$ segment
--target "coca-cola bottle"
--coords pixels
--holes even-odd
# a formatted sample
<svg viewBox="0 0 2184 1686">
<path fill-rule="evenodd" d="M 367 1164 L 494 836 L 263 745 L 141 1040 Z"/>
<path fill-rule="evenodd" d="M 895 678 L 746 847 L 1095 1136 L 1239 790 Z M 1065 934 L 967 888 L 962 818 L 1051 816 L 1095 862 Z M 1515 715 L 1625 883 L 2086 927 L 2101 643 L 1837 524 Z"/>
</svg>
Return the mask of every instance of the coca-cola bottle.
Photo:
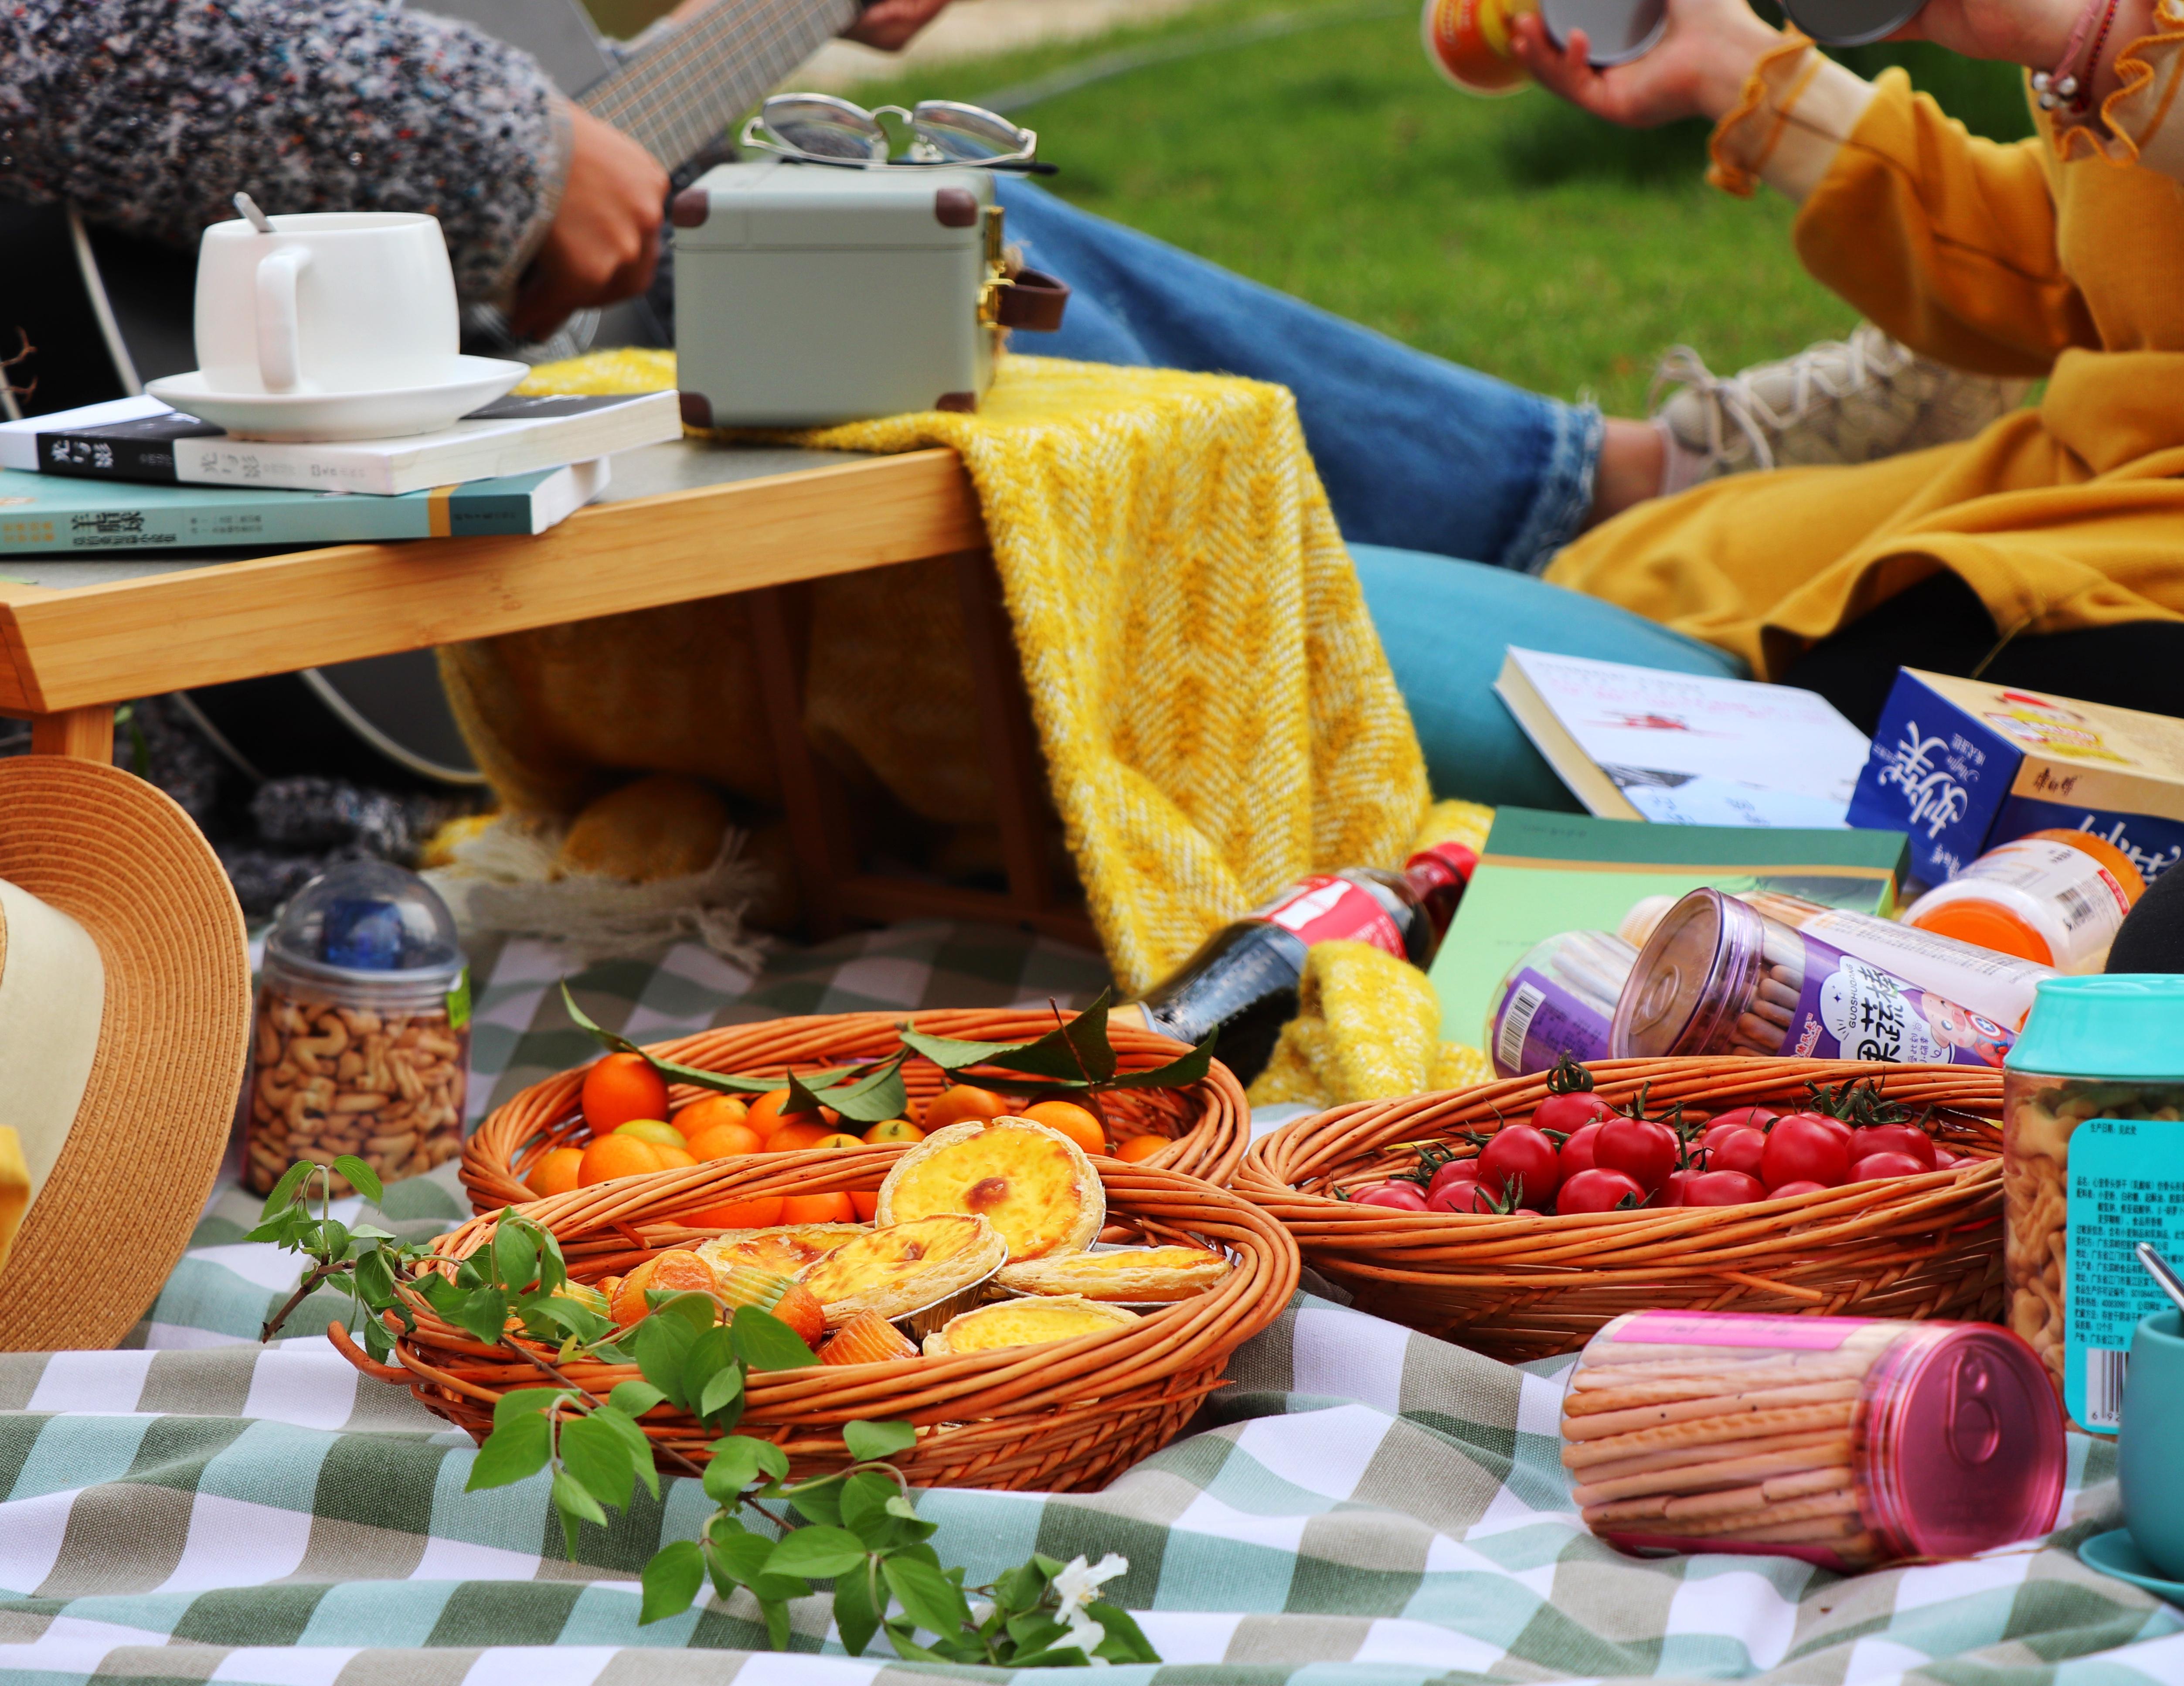
<svg viewBox="0 0 2184 1686">
<path fill-rule="evenodd" d="M 1246 1085 L 1265 1068 L 1282 1025 L 1295 1015 L 1306 953 L 1315 943 L 1340 939 L 1367 942 L 1424 969 L 1429 963 L 1478 860 L 1474 850 L 1451 841 L 1414 854 L 1401 874 L 1373 868 L 1351 868 L 1301 879 L 1265 907 L 1216 932 L 1178 971 L 1145 994 L 1135 1005 L 1147 1027 L 1194 1044 L 1217 1026 L 1217 1056 Z"/>
</svg>

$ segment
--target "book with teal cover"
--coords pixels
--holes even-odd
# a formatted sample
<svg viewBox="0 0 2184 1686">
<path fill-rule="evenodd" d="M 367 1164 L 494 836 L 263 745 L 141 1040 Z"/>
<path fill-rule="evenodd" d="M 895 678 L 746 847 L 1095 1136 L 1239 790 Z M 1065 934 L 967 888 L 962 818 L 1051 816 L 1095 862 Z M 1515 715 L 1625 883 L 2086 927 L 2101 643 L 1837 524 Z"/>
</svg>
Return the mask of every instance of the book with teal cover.
<svg viewBox="0 0 2184 1686">
<path fill-rule="evenodd" d="M 1903 832 L 1866 829 L 1718 827 L 1655 824 L 1504 807 L 1498 810 L 1480 860 L 1429 974 L 1441 1007 L 1443 1038 L 1483 1047 L 1484 1026 L 1502 977 L 1532 945 L 1563 932 L 1585 930 L 1615 930 L 1635 903 L 1650 896 L 1675 897 L 1704 886 L 1736 893 L 1763 888 L 1828 906 L 1892 914 L 1907 865 L 1908 841 Z"/>
<path fill-rule="evenodd" d="M 600 459 L 563 467 L 389 496 L 225 486 L 160 484 L 0 470 L 0 555 L 92 555 L 136 550 L 261 545 L 296 546 L 433 537 L 538 533 L 554 525 L 606 487 L 607 461 Z"/>
</svg>

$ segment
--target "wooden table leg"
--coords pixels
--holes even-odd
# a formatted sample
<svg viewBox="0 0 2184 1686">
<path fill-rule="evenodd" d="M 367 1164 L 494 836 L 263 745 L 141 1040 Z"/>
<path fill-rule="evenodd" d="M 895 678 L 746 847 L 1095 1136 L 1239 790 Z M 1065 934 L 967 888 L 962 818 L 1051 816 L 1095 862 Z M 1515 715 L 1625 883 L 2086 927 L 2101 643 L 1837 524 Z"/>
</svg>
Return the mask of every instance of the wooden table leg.
<svg viewBox="0 0 2184 1686">
<path fill-rule="evenodd" d="M 113 761 L 114 737 L 114 705 L 100 704 L 31 717 L 32 753 L 109 763 Z"/>
<path fill-rule="evenodd" d="M 844 922 L 839 886 L 857 871 L 856 853 L 838 780 L 813 752 L 804 723 L 810 631 L 810 591 L 806 585 L 761 588 L 744 594 L 751 621 L 752 655 L 760 673 L 761 695 L 802 890 L 807 927 L 813 936 L 822 940 L 840 934 Z"/>
<path fill-rule="evenodd" d="M 1045 911 L 1054 906 L 1054 888 L 1047 850 L 1046 776 L 1022 677 L 1021 665 L 990 551 L 959 552 L 954 558 L 965 637 L 965 656 L 973 680 L 983 748 L 994 783 L 996 813 L 1011 902 L 1026 913 Z"/>
</svg>

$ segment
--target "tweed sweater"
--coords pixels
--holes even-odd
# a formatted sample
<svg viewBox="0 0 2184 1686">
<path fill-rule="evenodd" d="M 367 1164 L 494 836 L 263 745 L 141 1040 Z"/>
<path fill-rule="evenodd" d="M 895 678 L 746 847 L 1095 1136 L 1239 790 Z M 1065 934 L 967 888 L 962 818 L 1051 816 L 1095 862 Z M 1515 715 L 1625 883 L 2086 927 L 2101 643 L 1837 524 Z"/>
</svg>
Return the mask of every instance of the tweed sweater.
<svg viewBox="0 0 2184 1686">
<path fill-rule="evenodd" d="M 437 215 L 445 229 L 458 287 L 465 298 L 493 299 L 510 285 L 551 223 L 567 165 L 568 117 L 552 85 L 531 57 L 460 25 L 357 0 L 0 0 L 0 196 L 35 202 L 70 201 L 90 219 L 188 246 L 207 223 L 234 216 L 231 196 L 242 188 L 271 212 L 336 209 L 420 211 Z"/>
</svg>

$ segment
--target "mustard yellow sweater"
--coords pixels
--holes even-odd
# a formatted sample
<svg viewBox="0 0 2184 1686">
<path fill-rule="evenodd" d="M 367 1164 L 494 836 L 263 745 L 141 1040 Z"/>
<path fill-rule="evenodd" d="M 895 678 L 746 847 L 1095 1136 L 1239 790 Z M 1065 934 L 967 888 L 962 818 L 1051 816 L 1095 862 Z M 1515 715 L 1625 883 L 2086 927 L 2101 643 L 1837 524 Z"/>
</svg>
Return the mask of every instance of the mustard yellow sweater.
<svg viewBox="0 0 2184 1686">
<path fill-rule="evenodd" d="M 1582 536 L 1557 557 L 1548 577 L 1741 654 L 1763 676 L 1886 599 L 1944 568 L 1975 590 L 2004 633 L 2045 633 L 2184 615 L 2184 114 L 2176 113 L 2184 3 L 2159 0 L 2157 34 L 2133 44 L 2123 60 L 2126 82 L 2093 124 L 2058 132 L 2044 112 L 2034 138 L 2003 145 L 1972 137 L 1894 70 L 1869 86 L 1794 40 L 1761 64 L 1741 104 L 1716 131 L 1717 181 L 1747 193 L 1752 173 L 1804 202 L 1794 235 L 1808 270 L 1892 334 L 1937 359 L 1977 371 L 2048 379 L 2040 405 L 2004 416 L 1973 440 L 1852 467 L 1790 469 L 1725 479 L 1640 506 Z"/>
</svg>

